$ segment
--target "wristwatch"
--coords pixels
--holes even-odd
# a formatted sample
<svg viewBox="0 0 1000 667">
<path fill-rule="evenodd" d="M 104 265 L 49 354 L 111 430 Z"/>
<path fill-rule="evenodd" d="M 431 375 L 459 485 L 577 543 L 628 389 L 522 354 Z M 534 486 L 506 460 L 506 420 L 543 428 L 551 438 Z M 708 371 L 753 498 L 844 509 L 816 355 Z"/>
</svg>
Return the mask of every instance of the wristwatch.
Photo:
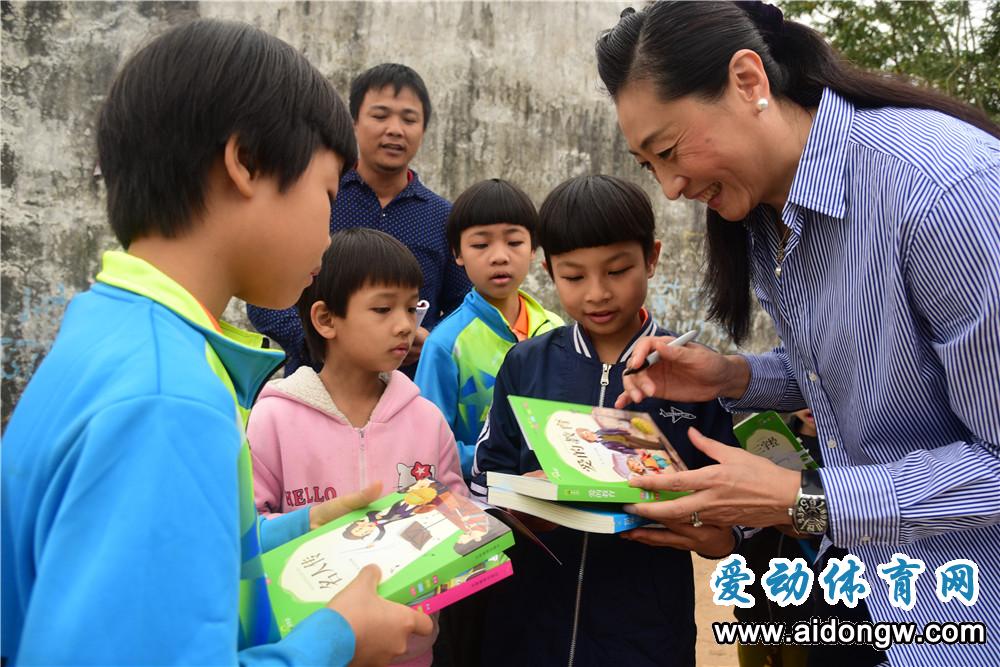
<svg viewBox="0 0 1000 667">
<path fill-rule="evenodd" d="M 829 524 L 826 500 L 820 476 L 818 470 L 803 470 L 801 474 L 801 484 L 793 506 L 788 509 L 795 530 L 801 533 L 813 535 L 820 535 L 826 532 Z"/>
</svg>

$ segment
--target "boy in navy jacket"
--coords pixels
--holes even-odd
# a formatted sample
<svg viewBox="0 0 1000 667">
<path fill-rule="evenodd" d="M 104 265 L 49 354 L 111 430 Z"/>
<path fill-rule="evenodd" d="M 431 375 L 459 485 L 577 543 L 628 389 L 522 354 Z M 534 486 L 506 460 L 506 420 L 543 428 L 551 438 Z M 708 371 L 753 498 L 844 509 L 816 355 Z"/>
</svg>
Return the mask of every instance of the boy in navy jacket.
<svg viewBox="0 0 1000 667">
<path fill-rule="evenodd" d="M 582 176 L 558 185 L 541 206 L 538 234 L 548 272 L 553 279 L 563 307 L 576 322 L 512 347 L 497 376 L 490 416 L 477 443 L 472 488 L 475 495 L 486 496 L 486 471 L 525 474 L 540 470 L 537 458 L 524 442 L 506 397 L 510 394 L 610 407 L 622 390 L 622 373 L 639 337 L 671 334 L 656 324 L 642 304 L 660 252 L 651 205 L 642 190 L 628 182 L 608 176 Z M 615 535 L 588 534 L 550 525 L 539 536 L 562 562 L 561 566 L 531 547 L 514 549 L 515 581 L 500 586 L 488 611 L 482 664 L 657 665 L 694 665 L 696 636 L 691 558 L 686 551 L 653 547 Z M 711 462 L 690 444 L 686 431 L 692 425 L 722 442 L 734 442 L 731 419 L 718 403 L 676 403 L 653 399 L 625 408 L 649 413 L 691 469 Z M 699 550 L 715 556 L 732 550 L 734 539 L 729 529 L 701 526 Z"/>
</svg>

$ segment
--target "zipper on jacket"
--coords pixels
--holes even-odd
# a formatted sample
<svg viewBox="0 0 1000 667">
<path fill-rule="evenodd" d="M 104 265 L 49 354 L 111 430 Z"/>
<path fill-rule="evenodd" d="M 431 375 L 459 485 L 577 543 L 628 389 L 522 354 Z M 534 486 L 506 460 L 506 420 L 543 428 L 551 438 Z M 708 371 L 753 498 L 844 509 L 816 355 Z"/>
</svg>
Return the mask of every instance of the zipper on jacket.
<svg viewBox="0 0 1000 667">
<path fill-rule="evenodd" d="M 606 364 L 602 364 L 602 373 L 600 383 L 601 387 L 600 391 L 599 404 L 600 407 L 604 407 L 605 393 L 609 383 L 609 375 L 612 365 L 604 363 Z"/>
<path fill-rule="evenodd" d="M 360 489 L 364 489 L 367 485 L 366 476 L 365 453 L 365 433 L 363 428 L 357 429 L 360 438 L 359 455 L 359 461 Z"/>
<path fill-rule="evenodd" d="M 580 566 L 578 574 L 578 580 L 575 606 L 568 665 L 572 667 L 574 663 L 576 646 L 576 640 L 578 629 L 580 605 L 588 541 L 588 533 L 584 533 L 583 545 Z M 602 372 L 600 382 L 601 387 L 598 406 L 604 407 L 605 396 L 607 388 L 609 385 L 609 375 L 612 365 L 610 364 L 602 363 Z"/>
<path fill-rule="evenodd" d="M 574 620 L 571 639 L 568 663 L 568 667 L 573 667 L 575 657 L 579 615 L 580 609 L 583 581 L 589 534 L 585 532 L 583 535 L 583 542 L 580 566 L 578 574 L 578 581 L 575 604 L 574 615 Z"/>
</svg>

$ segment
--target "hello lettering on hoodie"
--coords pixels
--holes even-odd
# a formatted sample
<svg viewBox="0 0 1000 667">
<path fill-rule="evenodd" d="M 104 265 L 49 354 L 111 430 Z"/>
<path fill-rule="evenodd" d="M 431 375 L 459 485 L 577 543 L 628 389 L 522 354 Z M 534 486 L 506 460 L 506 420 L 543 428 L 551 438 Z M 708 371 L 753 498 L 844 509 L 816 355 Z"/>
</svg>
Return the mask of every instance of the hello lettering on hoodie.
<svg viewBox="0 0 1000 667">
<path fill-rule="evenodd" d="M 285 503 L 286 507 L 296 507 L 332 499 L 337 497 L 337 492 L 334 487 L 328 486 L 321 494 L 320 487 L 315 486 L 289 490 L 285 490 Z"/>
</svg>

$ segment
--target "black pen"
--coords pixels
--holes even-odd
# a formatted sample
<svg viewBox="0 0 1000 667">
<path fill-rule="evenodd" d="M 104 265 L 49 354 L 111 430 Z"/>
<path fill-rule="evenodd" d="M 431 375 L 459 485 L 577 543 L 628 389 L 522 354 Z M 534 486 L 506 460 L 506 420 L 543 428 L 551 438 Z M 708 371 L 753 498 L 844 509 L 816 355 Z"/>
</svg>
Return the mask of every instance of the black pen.
<svg viewBox="0 0 1000 667">
<path fill-rule="evenodd" d="M 659 351 L 652 351 L 645 359 L 641 366 L 637 368 L 629 368 L 624 371 L 623 376 L 637 373 L 658 362 L 660 358 Z M 666 345 L 671 346 L 682 346 L 691 341 L 697 336 L 697 330 L 692 330 L 680 336 Z"/>
</svg>

